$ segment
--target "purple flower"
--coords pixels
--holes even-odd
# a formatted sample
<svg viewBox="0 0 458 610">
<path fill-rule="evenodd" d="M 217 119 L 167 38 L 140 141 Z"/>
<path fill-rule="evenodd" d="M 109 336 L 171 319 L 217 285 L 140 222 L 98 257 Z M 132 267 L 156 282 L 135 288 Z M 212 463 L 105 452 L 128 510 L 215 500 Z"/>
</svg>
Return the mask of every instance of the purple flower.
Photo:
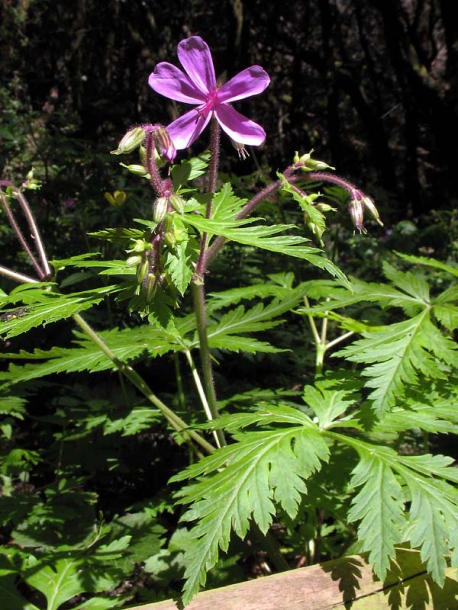
<svg viewBox="0 0 458 610">
<path fill-rule="evenodd" d="M 176 149 L 185 149 L 194 142 L 208 124 L 211 118 L 215 116 L 221 127 L 231 139 L 243 145 L 261 145 L 266 137 L 264 129 L 232 108 L 230 103 L 261 93 L 268 86 L 270 79 L 266 72 L 259 66 L 252 66 L 244 70 L 221 86 L 217 85 L 214 67 L 209 47 L 199 36 L 193 36 L 180 42 L 178 46 L 178 57 L 185 72 L 167 62 L 159 63 L 149 78 L 149 84 L 154 91 L 176 101 L 193 104 L 198 107 L 183 115 L 166 127 Z"/>
</svg>

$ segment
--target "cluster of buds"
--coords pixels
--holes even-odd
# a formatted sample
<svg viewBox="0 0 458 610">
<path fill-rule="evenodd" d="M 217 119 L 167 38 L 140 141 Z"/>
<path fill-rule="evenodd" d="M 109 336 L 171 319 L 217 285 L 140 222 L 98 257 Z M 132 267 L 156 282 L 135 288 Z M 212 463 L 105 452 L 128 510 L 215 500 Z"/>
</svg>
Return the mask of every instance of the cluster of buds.
<svg viewBox="0 0 458 610">
<path fill-rule="evenodd" d="M 294 169 L 300 169 L 306 172 L 319 171 L 329 169 L 335 169 L 324 162 L 318 160 L 312 159 L 311 155 L 314 152 L 313 149 L 309 153 L 299 156 L 299 153 L 296 151 L 294 158 Z"/>
<path fill-rule="evenodd" d="M 156 159 L 165 160 L 173 164 L 176 154 L 176 150 L 166 128 L 159 124 L 156 125 L 146 124 L 145 125 L 133 127 L 125 134 L 119 143 L 118 148 L 110 152 L 115 155 L 130 153 L 137 149 L 141 149 L 147 134 L 151 134 L 154 140 L 156 155 Z"/>
<path fill-rule="evenodd" d="M 368 233 L 363 224 L 364 220 L 364 214 L 366 210 L 370 217 L 383 227 L 383 223 L 381 220 L 377 209 L 372 199 L 357 189 L 352 189 L 351 194 L 351 200 L 349 206 L 349 212 L 355 228 L 361 233 Z"/>
<path fill-rule="evenodd" d="M 184 210 L 184 203 L 182 198 L 178 195 L 172 192 L 170 195 L 158 197 L 154 202 L 153 207 L 153 218 L 154 222 L 159 223 L 165 219 L 167 215 L 172 209 L 180 214 L 182 214 Z"/>
<path fill-rule="evenodd" d="M 176 150 L 166 128 L 158 124 L 156 125 L 147 124 L 131 128 L 124 136 L 119 143 L 117 148 L 110 153 L 115 155 L 128 154 L 138 149 L 141 163 L 127 165 L 123 163 L 120 164 L 133 174 L 149 179 L 151 178 L 148 168 L 144 143 L 148 133 L 153 138 L 154 146 L 153 154 L 155 163 L 159 168 L 167 163 L 173 163 L 176 155 Z"/>
</svg>

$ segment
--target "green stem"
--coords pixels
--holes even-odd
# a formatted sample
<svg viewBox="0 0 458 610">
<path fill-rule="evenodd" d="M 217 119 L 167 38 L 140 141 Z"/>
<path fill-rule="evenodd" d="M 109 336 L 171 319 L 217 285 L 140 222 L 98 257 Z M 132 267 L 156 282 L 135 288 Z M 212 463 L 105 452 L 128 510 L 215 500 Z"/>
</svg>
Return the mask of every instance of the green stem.
<svg viewBox="0 0 458 610">
<path fill-rule="evenodd" d="M 207 399 L 208 405 L 211 415 L 211 419 L 217 419 L 219 416 L 216 394 L 214 383 L 212 368 L 211 356 L 208 342 L 205 297 L 203 284 L 192 283 L 192 293 L 198 333 L 200 350 L 201 362 L 205 392 Z M 218 446 L 221 447 L 227 444 L 222 430 L 216 430 L 216 435 L 218 439 Z"/>
<path fill-rule="evenodd" d="M 116 356 L 101 338 L 79 314 L 74 314 L 72 317 L 77 324 L 113 363 L 122 374 L 161 412 L 173 428 L 187 441 L 191 439 L 199 445 L 205 452 L 210 453 L 214 452 L 214 447 L 209 443 L 199 434 L 193 430 L 188 428 L 186 423 L 170 409 L 157 397 L 138 373 L 128 365 L 119 360 Z"/>
<path fill-rule="evenodd" d="M 205 391 L 193 359 L 190 351 L 186 348 L 185 354 L 188 361 L 197 390 L 201 400 L 202 405 L 208 421 L 214 420 L 214 417 L 206 396 Z M 218 436 L 217 431 L 213 431 L 213 433 L 217 446 L 220 446 L 220 441 Z"/>
</svg>

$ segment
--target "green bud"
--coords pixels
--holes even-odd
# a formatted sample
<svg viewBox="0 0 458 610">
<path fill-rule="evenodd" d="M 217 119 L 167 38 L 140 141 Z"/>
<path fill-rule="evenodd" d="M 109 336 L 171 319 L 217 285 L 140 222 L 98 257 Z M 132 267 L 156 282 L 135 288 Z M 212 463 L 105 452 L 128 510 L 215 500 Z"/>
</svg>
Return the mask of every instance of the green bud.
<svg viewBox="0 0 458 610">
<path fill-rule="evenodd" d="M 27 173 L 26 177 L 26 181 L 22 184 L 22 188 L 29 190 L 36 190 L 40 189 L 42 185 L 40 181 L 34 178 L 34 170 L 33 168 Z"/>
<path fill-rule="evenodd" d="M 126 261 L 126 265 L 127 267 L 131 267 L 139 265 L 142 261 L 142 257 L 139 255 L 135 255 L 128 257 L 128 259 Z"/>
<path fill-rule="evenodd" d="M 299 153 L 296 151 L 294 158 L 294 163 L 304 171 L 310 172 L 311 171 L 317 171 L 328 169 L 334 170 L 335 168 L 329 165 L 324 162 L 313 159 L 311 156 L 314 151 L 313 148 L 309 153 L 299 156 Z"/>
<path fill-rule="evenodd" d="M 121 140 L 116 150 L 111 151 L 111 153 L 116 155 L 129 153 L 138 148 L 142 143 L 145 137 L 145 133 L 142 127 L 136 127 L 129 130 L 124 136 Z"/>
<path fill-rule="evenodd" d="M 148 272 L 149 268 L 149 261 L 145 258 L 139 266 L 138 265 L 136 276 L 139 283 L 143 282 Z"/>
<path fill-rule="evenodd" d="M 144 285 L 146 301 L 149 302 L 153 299 L 157 289 L 158 282 L 156 276 L 152 273 L 148 273 L 144 280 L 143 287 Z"/>
<path fill-rule="evenodd" d="M 362 203 L 363 205 L 367 210 L 369 214 L 376 222 L 382 226 L 383 226 L 383 222 L 380 219 L 380 217 L 377 209 L 374 203 L 370 198 L 366 196 L 362 199 Z"/>
<path fill-rule="evenodd" d="M 334 211 L 336 209 L 331 206 L 331 205 L 324 203 L 317 203 L 315 207 L 317 210 L 323 213 L 325 213 L 332 210 Z"/>
<path fill-rule="evenodd" d="M 127 250 L 127 252 L 131 252 L 142 253 L 146 251 L 151 249 L 151 243 L 150 243 L 144 239 L 137 239 L 132 242 L 133 246 L 131 249 Z"/>
<path fill-rule="evenodd" d="M 173 209 L 180 214 L 183 214 L 184 210 L 184 202 L 182 198 L 178 195 L 174 193 L 168 198 Z"/>
<path fill-rule="evenodd" d="M 176 245 L 177 241 L 174 231 L 169 231 L 165 233 L 164 234 L 163 236 L 165 244 L 172 248 Z"/>
<path fill-rule="evenodd" d="M 300 157 L 298 151 L 295 152 L 294 161 L 294 163 L 299 164 L 301 164 L 307 162 L 310 158 L 313 151 L 313 148 L 310 153 L 305 154 L 301 156 Z"/>
<path fill-rule="evenodd" d="M 167 214 L 169 201 L 167 197 L 160 197 L 155 200 L 153 207 L 153 218 L 154 222 L 159 223 L 164 220 Z"/>
<path fill-rule="evenodd" d="M 134 174 L 142 177 L 149 178 L 149 174 L 147 170 L 143 165 L 137 164 L 133 164 L 127 165 L 123 163 L 120 163 L 121 166 L 125 168 L 130 172 Z"/>
</svg>

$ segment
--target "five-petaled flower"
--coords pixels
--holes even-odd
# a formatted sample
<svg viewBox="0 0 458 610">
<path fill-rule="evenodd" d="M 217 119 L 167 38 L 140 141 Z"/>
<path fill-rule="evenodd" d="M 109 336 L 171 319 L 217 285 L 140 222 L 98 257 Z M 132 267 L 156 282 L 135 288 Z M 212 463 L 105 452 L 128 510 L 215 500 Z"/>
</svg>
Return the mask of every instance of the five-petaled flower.
<svg viewBox="0 0 458 610">
<path fill-rule="evenodd" d="M 217 85 L 213 62 L 208 45 L 198 36 L 193 36 L 180 42 L 178 46 L 178 57 L 186 73 L 168 62 L 159 63 L 149 78 L 149 84 L 155 92 L 176 101 L 197 105 L 197 108 L 185 113 L 166 127 L 176 149 L 184 149 L 191 145 L 203 131 L 213 116 L 231 139 L 242 145 L 261 145 L 266 137 L 264 129 L 232 108 L 231 103 L 263 92 L 270 82 L 268 74 L 259 66 L 255 65 L 244 70 L 221 86 Z"/>
</svg>

